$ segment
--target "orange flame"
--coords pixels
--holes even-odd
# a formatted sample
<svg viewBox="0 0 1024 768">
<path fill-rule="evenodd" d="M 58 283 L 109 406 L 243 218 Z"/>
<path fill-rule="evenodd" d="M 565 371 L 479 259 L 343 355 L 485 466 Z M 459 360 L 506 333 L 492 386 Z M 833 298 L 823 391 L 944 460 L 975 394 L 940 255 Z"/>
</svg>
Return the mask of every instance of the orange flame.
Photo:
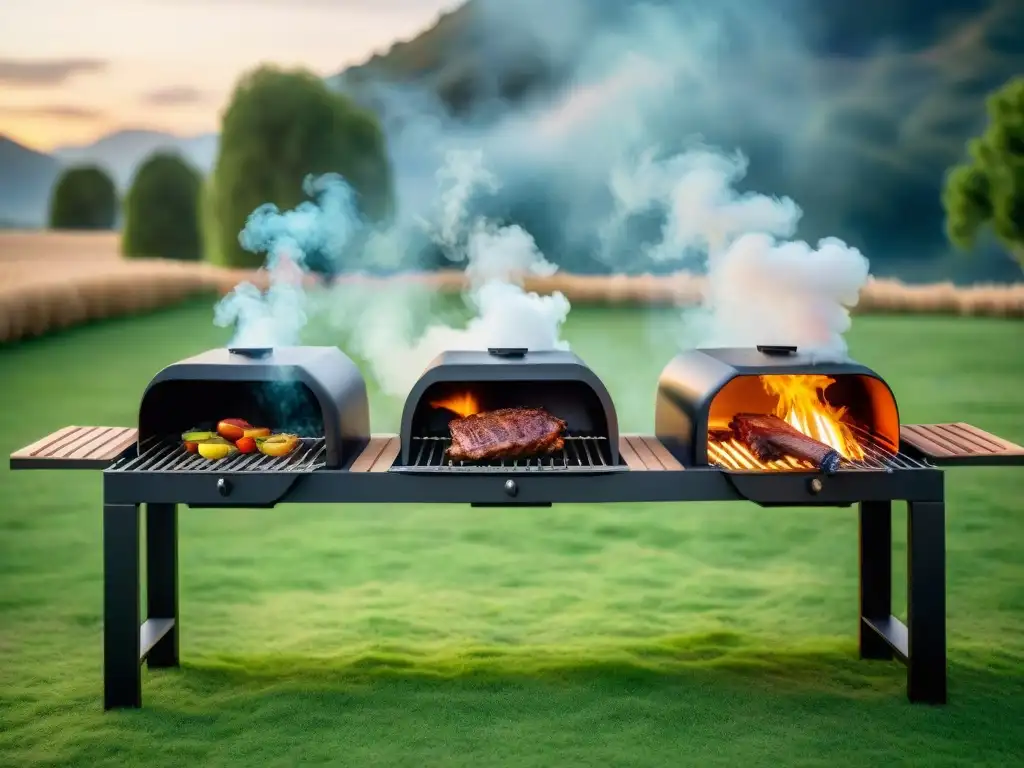
<svg viewBox="0 0 1024 768">
<path fill-rule="evenodd" d="M 478 413 L 480 410 L 479 404 L 475 396 L 470 392 L 466 392 L 457 394 L 438 401 L 432 401 L 430 404 L 433 408 L 449 410 L 461 417 L 466 417 Z"/>
<path fill-rule="evenodd" d="M 848 460 L 863 460 L 865 451 L 844 419 L 847 408 L 836 408 L 828 404 L 824 397 L 824 390 L 835 381 L 826 375 L 802 375 L 772 375 L 759 377 L 767 392 L 777 395 L 778 399 L 775 415 L 784 420 L 800 432 L 833 448 Z"/>
</svg>

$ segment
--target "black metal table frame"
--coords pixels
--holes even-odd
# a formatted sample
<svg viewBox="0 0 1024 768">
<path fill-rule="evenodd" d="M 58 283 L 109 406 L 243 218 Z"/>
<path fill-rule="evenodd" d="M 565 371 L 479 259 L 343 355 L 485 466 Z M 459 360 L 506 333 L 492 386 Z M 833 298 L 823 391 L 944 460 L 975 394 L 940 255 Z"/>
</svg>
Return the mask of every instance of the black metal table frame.
<svg viewBox="0 0 1024 768">
<path fill-rule="evenodd" d="M 945 537 L 943 471 L 934 468 L 892 473 L 843 473 L 816 483 L 806 474 L 735 474 L 708 467 L 671 471 L 566 476 L 562 473 L 516 474 L 510 488 L 508 474 L 447 476 L 387 473 L 353 473 L 343 470 L 257 474 L 104 472 L 104 709 L 142 707 L 142 662 L 152 669 L 179 666 L 178 506 L 267 508 L 279 503 L 467 503 L 483 506 L 541 506 L 557 503 L 729 501 L 748 500 L 766 506 L 844 507 L 859 503 L 859 654 L 862 659 L 899 659 L 907 668 L 907 694 L 910 701 L 941 705 L 947 702 Z M 907 502 L 907 624 L 892 615 L 892 501 Z M 145 511 L 147 614 L 143 621 L 140 600 L 142 507 Z"/>
</svg>

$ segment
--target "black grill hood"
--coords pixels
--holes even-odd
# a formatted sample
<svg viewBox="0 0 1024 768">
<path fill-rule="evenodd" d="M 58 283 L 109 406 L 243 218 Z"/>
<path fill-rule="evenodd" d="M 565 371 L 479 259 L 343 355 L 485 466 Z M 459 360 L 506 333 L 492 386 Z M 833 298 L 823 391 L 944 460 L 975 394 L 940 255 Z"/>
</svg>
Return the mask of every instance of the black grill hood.
<svg viewBox="0 0 1024 768">
<path fill-rule="evenodd" d="M 139 441 L 177 434 L 199 423 L 215 421 L 221 418 L 241 418 L 273 428 L 287 428 L 299 422 L 321 432 L 327 448 L 327 467 L 339 467 L 366 444 L 370 433 L 368 395 L 364 379 L 356 364 L 337 347 L 292 346 L 271 348 L 213 349 L 166 367 L 154 376 L 142 396 L 139 415 Z"/>
<path fill-rule="evenodd" d="M 617 464 L 619 460 L 619 430 L 614 403 L 603 382 L 575 353 L 557 350 L 528 350 L 520 348 L 496 348 L 483 351 L 447 351 L 435 358 L 427 367 L 407 397 L 401 422 L 402 460 L 405 465 L 410 462 L 411 445 L 430 409 L 431 393 L 463 386 L 484 392 L 485 407 L 544 406 L 555 415 L 567 421 L 569 431 L 598 433 L 607 438 L 612 461 Z"/>
<path fill-rule="evenodd" d="M 850 385 L 843 388 L 853 401 L 860 400 L 865 410 L 864 421 L 884 424 L 882 440 L 896 450 L 899 444 L 898 410 L 892 390 L 880 375 L 864 365 L 847 359 L 839 361 L 801 351 L 793 346 L 762 345 L 748 348 L 709 348 L 689 350 L 674 357 L 663 370 L 659 378 L 656 400 L 655 427 L 656 437 L 686 466 L 707 464 L 707 435 L 711 406 L 714 399 L 729 383 L 738 378 L 763 375 L 794 375 L 821 374 L 843 380 Z"/>
</svg>

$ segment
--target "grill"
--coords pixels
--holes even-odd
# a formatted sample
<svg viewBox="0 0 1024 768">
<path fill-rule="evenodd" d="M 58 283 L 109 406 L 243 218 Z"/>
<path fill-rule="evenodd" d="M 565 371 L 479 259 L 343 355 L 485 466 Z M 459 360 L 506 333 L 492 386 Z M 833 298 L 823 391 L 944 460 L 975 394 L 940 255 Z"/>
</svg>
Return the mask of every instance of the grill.
<svg viewBox="0 0 1024 768">
<path fill-rule="evenodd" d="M 593 473 L 621 471 L 629 467 L 620 466 L 617 417 L 612 399 L 603 383 L 576 354 L 558 351 L 531 351 L 520 348 L 493 348 L 486 351 L 448 351 L 432 361 L 407 397 L 402 417 L 401 462 L 391 470 L 397 472 L 462 472 L 507 473 L 554 470 Z M 511 407 L 539 407 L 566 421 L 568 437 L 561 452 L 532 459 L 477 462 L 450 461 L 445 453 L 451 442 L 448 424 L 467 405 L 467 413 Z"/>
<path fill-rule="evenodd" d="M 104 705 L 106 709 L 142 706 L 141 662 L 155 668 L 179 666 L 177 508 L 182 504 L 194 507 L 272 507 L 281 503 L 459 503 L 495 507 L 542 506 L 557 503 L 750 501 L 762 506 L 859 507 L 859 648 L 862 659 L 897 659 L 907 664 L 907 693 L 912 702 L 946 702 L 944 465 L 1024 465 L 1024 448 L 966 424 L 901 425 L 895 395 L 879 375 L 860 364 L 819 362 L 791 347 L 692 350 L 671 360 L 659 378 L 655 403 L 655 436 L 620 435 L 613 401 L 599 378 L 574 354 L 513 349 L 444 353 L 427 368 L 405 402 L 399 435 L 371 435 L 366 386 L 355 364 L 336 348 L 295 347 L 275 349 L 216 349 L 160 370 L 142 395 L 137 428 L 67 426 L 10 455 L 11 469 L 104 468 Z M 731 431 L 730 419 L 740 412 L 778 413 L 782 396 L 770 394 L 764 381 L 773 376 L 828 376 L 823 395 L 860 447 L 828 475 L 797 459 L 760 462 Z M 478 411 L 513 406 L 544 408 L 568 424 L 563 451 L 539 458 L 475 463 L 448 460 L 450 409 L 469 395 Z M 229 416 L 302 435 L 301 445 L 284 458 L 242 453 L 213 463 L 186 452 L 179 441 L 183 431 Z M 892 501 L 907 501 L 907 624 L 892 616 Z M 146 592 L 146 615 L 139 600 L 143 584 Z"/>
<path fill-rule="evenodd" d="M 730 422 L 738 413 L 775 414 L 786 411 L 783 394 L 794 389 L 794 382 L 812 382 L 798 394 L 812 396 L 811 409 L 802 416 L 788 415 L 785 420 L 807 422 L 801 431 L 815 430 L 842 442 L 853 443 L 857 453 L 842 456 L 839 472 L 885 472 L 925 469 L 930 465 L 901 451 L 899 412 L 893 392 L 877 373 L 855 362 L 822 363 L 792 347 L 762 346 L 755 349 L 698 349 L 678 356 L 666 366 L 659 380 L 655 412 L 656 435 L 685 465 L 713 465 L 731 472 L 816 472 L 811 463 L 787 457 L 774 461 L 760 461 L 729 429 Z"/>
<path fill-rule="evenodd" d="M 563 449 L 556 454 L 529 458 L 476 463 L 453 461 L 445 455 L 452 439 L 445 437 L 412 437 L 412 459 L 410 465 L 394 467 L 389 471 L 396 472 L 432 470 L 439 471 L 492 473 L 499 472 L 513 473 L 523 471 L 531 472 L 544 471 L 628 471 L 628 466 L 620 464 L 613 464 L 607 438 L 602 436 L 577 436 L 567 435 Z"/>
<path fill-rule="evenodd" d="M 260 472 L 301 471 L 324 467 L 338 468 L 364 448 L 369 439 L 369 407 L 365 381 L 356 365 L 336 347 L 285 347 L 273 349 L 263 348 L 216 349 L 174 364 L 157 373 L 144 392 L 140 403 L 137 458 L 111 467 L 113 472 Z M 278 458 L 257 454 L 241 454 L 213 462 L 183 451 L 181 434 L 204 425 L 209 429 L 225 418 L 234 418 L 303 437 L 302 444 L 287 456 Z"/>
<path fill-rule="evenodd" d="M 808 461 L 790 457 L 768 462 L 758 460 L 747 446 L 727 433 L 720 433 L 717 440 L 712 429 L 707 447 L 709 464 L 731 471 L 740 472 L 818 472 L 818 468 Z M 900 470 L 926 469 L 933 465 L 926 460 L 907 455 L 878 444 L 872 434 L 862 428 L 852 427 L 865 454 L 861 459 L 841 459 L 840 471 L 889 472 Z"/>
<path fill-rule="evenodd" d="M 248 454 L 237 454 L 216 462 L 186 451 L 179 441 L 167 442 L 151 439 L 146 442 L 138 456 L 121 459 L 111 466 L 108 471 L 116 473 L 133 472 L 157 472 L 166 473 L 189 472 L 224 473 L 249 472 L 263 473 L 276 472 L 302 472 L 315 470 L 326 466 L 327 458 L 326 440 L 322 438 L 304 438 L 293 452 L 283 457 L 272 457 L 260 453 Z"/>
</svg>

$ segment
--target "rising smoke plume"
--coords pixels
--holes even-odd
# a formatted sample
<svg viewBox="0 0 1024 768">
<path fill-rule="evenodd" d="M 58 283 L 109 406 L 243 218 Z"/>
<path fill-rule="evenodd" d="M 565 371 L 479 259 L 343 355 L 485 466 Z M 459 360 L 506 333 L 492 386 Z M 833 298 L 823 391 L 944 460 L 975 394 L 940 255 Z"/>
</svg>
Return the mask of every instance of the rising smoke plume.
<svg viewBox="0 0 1024 768">
<path fill-rule="evenodd" d="M 375 96 L 383 107 L 404 213 L 412 218 L 435 205 L 433 188 L 422 181 L 456 147 L 478 147 L 489 160 L 488 196 L 466 196 L 457 207 L 469 217 L 485 215 L 519 221 L 536 247 L 573 271 L 690 271 L 707 274 L 708 290 L 703 308 L 684 314 L 684 327 L 677 331 L 683 345 L 794 343 L 823 355 L 842 356 L 849 309 L 868 276 L 868 262 L 857 248 L 830 237 L 827 215 L 800 234 L 818 245 L 792 241 L 803 213 L 793 199 L 749 193 L 742 185 L 772 191 L 770 183 L 782 178 L 814 178 L 817 206 L 827 211 L 833 183 L 842 186 L 843 168 L 836 146 L 844 134 L 832 127 L 815 59 L 793 21 L 796 0 L 723 0 L 717 3 L 653 0 L 478 0 L 472 18 L 478 37 L 494 44 L 476 51 L 483 76 L 533 61 L 535 70 L 556 72 L 568 86 L 514 104 L 485 89 L 474 112 L 454 119 L 425 88 L 377 84 Z M 739 143 L 753 133 L 761 138 L 754 147 Z M 823 157 L 828 159 L 829 174 L 820 173 Z"/>
<path fill-rule="evenodd" d="M 283 212 L 269 202 L 253 211 L 239 236 L 240 244 L 251 253 L 266 253 L 264 268 L 269 280 L 269 287 L 264 293 L 251 282 L 241 283 L 215 306 L 215 324 L 225 327 L 234 326 L 230 347 L 278 347 L 298 344 L 308 318 L 310 299 L 305 286 L 309 258 L 316 254 L 337 262 L 363 224 L 358 212 L 352 188 L 338 174 L 327 174 L 319 177 L 308 176 L 303 183 L 304 192 L 313 199 L 302 203 L 293 210 Z"/>
<path fill-rule="evenodd" d="M 354 353 L 365 359 L 383 392 L 404 397 L 432 359 L 446 350 L 484 350 L 490 347 L 523 347 L 535 350 L 568 349 L 559 333 L 571 306 L 560 292 L 545 297 L 523 290 L 522 278 L 529 274 L 552 274 L 557 268 L 545 259 L 529 233 L 519 225 L 502 225 L 469 213 L 469 204 L 478 193 L 493 193 L 500 189 L 500 181 L 484 167 L 481 151 L 451 151 L 437 178 L 440 185 L 434 214 L 419 221 L 454 267 L 464 268 L 469 284 L 465 299 L 472 316 L 465 325 L 428 320 L 417 330 L 411 317 L 417 306 L 408 292 L 392 295 L 391 300 L 372 300 L 363 304 L 355 327 L 349 326 L 349 345 Z M 336 296 L 335 324 L 347 325 L 342 307 L 352 291 L 344 291 L 344 297 Z M 392 246 L 403 239 L 400 231 L 385 236 Z"/>
<path fill-rule="evenodd" d="M 472 316 L 467 323 L 445 322 L 434 315 L 429 294 L 411 287 L 368 294 L 345 286 L 311 299 L 297 281 L 309 249 L 322 248 L 337 256 L 359 228 L 350 191 L 339 178 L 307 180 L 307 191 L 318 199 L 286 214 L 267 206 L 255 211 L 240 238 L 247 249 L 267 252 L 272 287 L 264 297 L 251 286 L 242 286 L 218 306 L 218 323 L 237 323 L 236 344 L 294 344 L 310 312 L 322 311 L 348 351 L 364 359 L 384 391 L 401 397 L 435 355 L 447 349 L 523 346 L 535 349 L 566 348 L 560 332 L 570 307 L 563 295 L 540 297 L 522 290 L 521 275 L 555 270 L 544 251 L 574 271 L 691 270 L 708 274 L 708 293 L 701 311 L 684 315 L 681 345 L 797 344 L 823 355 L 841 356 L 849 307 L 867 276 L 867 261 L 856 249 L 811 231 L 819 246 L 785 240 L 794 236 L 801 212 L 793 199 L 752 194 L 739 188 L 744 181 L 760 187 L 768 167 L 818 173 L 797 146 L 823 148 L 828 139 L 812 132 L 817 105 L 809 58 L 779 5 L 755 0 L 723 0 L 719 3 L 607 2 L 529 0 L 513 3 L 485 0 L 477 4 L 479 33 L 495 42 L 492 65 L 529 57 L 564 75 L 571 86 L 512 105 L 496 95 L 471 115 L 454 118 L 442 108 L 430 87 L 377 83 L 369 89 L 382 111 L 396 183 L 398 215 L 390 231 L 374 231 L 363 243 L 361 265 L 397 265 L 426 236 L 453 266 L 464 266 L 471 286 L 466 297 Z M 746 164 L 752 148 L 738 145 L 736 126 L 756 124 L 768 147 L 754 147 L 762 162 Z M 841 168 L 833 164 L 828 178 L 841 179 Z M 710 149 L 708 136 L 727 152 Z"/>
<path fill-rule="evenodd" d="M 869 275 L 869 263 L 860 251 L 835 238 L 821 239 L 816 248 L 803 241 L 793 241 L 802 212 L 793 199 L 739 192 L 734 188 L 747 171 L 747 159 L 738 153 L 731 156 L 703 147 L 658 161 L 653 151 L 645 154 L 634 164 L 616 170 L 609 185 L 615 200 L 614 213 L 600 230 L 607 249 L 613 249 L 622 242 L 629 219 L 654 211 L 663 219 L 660 235 L 644 247 L 651 259 L 673 263 L 707 274 L 705 301 L 698 310 L 685 312 L 684 340 L 689 344 L 706 347 L 727 346 L 752 347 L 761 344 L 794 345 L 823 359 L 843 359 L 848 351 L 843 336 L 850 324 L 849 309 L 855 306 Z"/>
<path fill-rule="evenodd" d="M 449 151 L 446 164 L 437 173 L 436 210 L 387 230 L 371 231 L 362 244 L 360 263 L 376 266 L 395 261 L 395 256 L 426 232 L 452 265 L 465 270 L 469 285 L 465 298 L 472 315 L 466 324 L 446 323 L 423 316 L 424 297 L 408 291 L 362 290 L 346 285 L 319 293 L 307 290 L 308 261 L 315 253 L 338 265 L 357 235 L 366 231 L 351 188 L 337 174 L 305 179 L 304 191 L 314 198 L 285 213 L 269 203 L 252 212 L 239 238 L 245 249 L 265 254 L 270 287 L 264 293 L 251 283 L 243 283 L 216 305 L 215 322 L 223 326 L 234 324 L 235 332 L 230 346 L 278 346 L 299 344 L 302 331 L 313 314 L 322 312 L 330 326 L 343 336 L 347 351 L 364 359 L 384 393 L 404 397 L 433 357 L 447 350 L 484 350 L 490 347 L 523 347 L 536 350 L 569 348 L 559 333 L 570 309 L 568 300 L 559 292 L 545 297 L 523 290 L 522 279 L 528 274 L 552 274 L 557 268 L 544 258 L 530 234 L 519 225 L 502 225 L 469 212 L 469 203 L 476 195 L 496 192 L 501 182 L 485 168 L 481 151 Z"/>
</svg>

